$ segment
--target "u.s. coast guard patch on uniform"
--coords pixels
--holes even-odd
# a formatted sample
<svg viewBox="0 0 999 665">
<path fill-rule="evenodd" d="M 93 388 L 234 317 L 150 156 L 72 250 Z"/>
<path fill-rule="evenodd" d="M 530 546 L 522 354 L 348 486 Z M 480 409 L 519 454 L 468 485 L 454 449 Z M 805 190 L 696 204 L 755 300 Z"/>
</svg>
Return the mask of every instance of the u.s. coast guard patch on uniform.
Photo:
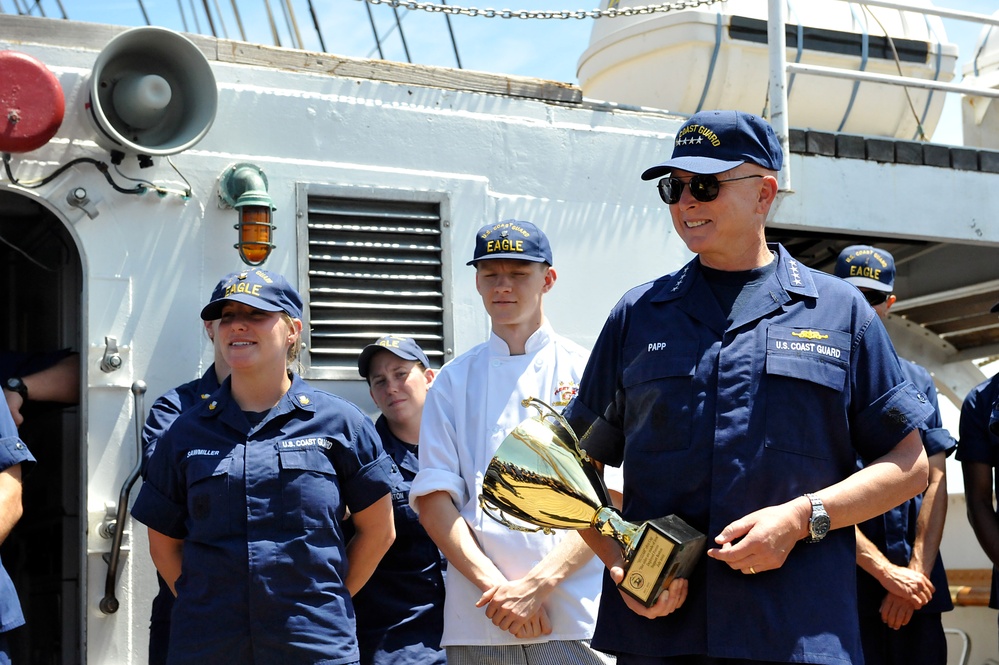
<svg viewBox="0 0 999 665">
<path fill-rule="evenodd" d="M 333 445 L 332 440 L 326 437 L 307 437 L 297 439 L 280 441 L 277 447 L 281 450 L 303 450 L 313 448 L 319 448 L 327 450 L 331 449 Z"/>
<path fill-rule="evenodd" d="M 767 336 L 768 340 L 767 352 L 785 352 L 791 355 L 808 356 L 814 356 L 819 359 L 842 361 L 848 361 L 849 353 L 848 336 L 841 331 L 809 328 L 793 328 L 775 325 L 769 327 Z"/>
<path fill-rule="evenodd" d="M 850 335 L 844 331 L 831 329 L 770 325 L 767 330 L 766 371 L 768 375 L 778 375 L 823 385 L 836 390 L 842 390 L 846 383 L 850 359 Z"/>
</svg>

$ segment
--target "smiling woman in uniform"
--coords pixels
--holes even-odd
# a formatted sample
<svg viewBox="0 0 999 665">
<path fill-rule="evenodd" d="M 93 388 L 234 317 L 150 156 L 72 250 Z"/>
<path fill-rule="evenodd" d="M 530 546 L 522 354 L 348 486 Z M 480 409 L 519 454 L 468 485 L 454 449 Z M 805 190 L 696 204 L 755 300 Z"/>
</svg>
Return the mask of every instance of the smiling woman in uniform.
<svg viewBox="0 0 999 665">
<path fill-rule="evenodd" d="M 168 663 L 274 663 L 295 664 L 350 663 L 358 660 L 351 596 L 363 586 L 394 538 L 389 477 L 391 462 L 382 449 L 372 423 L 353 403 L 312 388 L 287 368 L 296 360 L 300 344 L 302 299 L 282 275 L 257 269 L 234 274 L 226 288 L 201 311 L 202 320 L 220 319 L 217 333 L 222 353 L 233 372 L 213 396 L 179 417 L 151 456 L 147 477 L 131 514 L 149 527 L 150 552 L 158 570 L 177 595 L 172 621 Z M 341 523 L 349 506 L 356 534 L 345 543 Z"/>
</svg>

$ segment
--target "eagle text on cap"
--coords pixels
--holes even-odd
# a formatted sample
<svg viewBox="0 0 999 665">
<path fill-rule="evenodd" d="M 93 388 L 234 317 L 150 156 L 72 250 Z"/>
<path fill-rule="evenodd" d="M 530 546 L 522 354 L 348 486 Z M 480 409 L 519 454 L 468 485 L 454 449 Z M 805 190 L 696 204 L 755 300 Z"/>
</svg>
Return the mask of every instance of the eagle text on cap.
<svg viewBox="0 0 999 665">
<path fill-rule="evenodd" d="M 845 264 L 852 264 L 854 260 L 861 256 L 869 256 L 881 265 L 881 269 L 871 267 L 868 265 L 849 265 L 849 277 L 857 276 L 870 278 L 876 280 L 881 280 L 881 270 L 888 267 L 888 262 L 876 251 L 872 249 L 860 249 L 844 259 Z"/>
<path fill-rule="evenodd" d="M 239 274 L 234 282 L 227 285 L 224 290 L 223 297 L 226 298 L 234 294 L 243 293 L 254 296 L 260 296 L 260 290 L 262 286 L 260 283 L 252 284 L 246 282 L 248 274 L 245 272 Z M 273 280 L 264 271 L 256 270 L 254 274 L 268 284 L 273 283 Z"/>
<path fill-rule="evenodd" d="M 223 297 L 227 298 L 233 294 L 242 293 L 254 296 L 259 296 L 259 292 L 263 284 L 252 284 L 242 281 L 237 282 L 226 286 Z"/>
<path fill-rule="evenodd" d="M 499 223 L 491 228 L 487 233 L 483 234 L 482 239 L 488 239 L 496 230 L 501 229 L 500 238 L 486 240 L 486 247 L 485 252 L 489 254 L 501 252 L 505 253 L 510 252 L 524 252 L 524 243 L 523 239 L 509 239 L 509 233 L 511 230 L 519 233 L 525 238 L 530 238 L 530 232 L 518 225 L 510 223 Z"/>
</svg>

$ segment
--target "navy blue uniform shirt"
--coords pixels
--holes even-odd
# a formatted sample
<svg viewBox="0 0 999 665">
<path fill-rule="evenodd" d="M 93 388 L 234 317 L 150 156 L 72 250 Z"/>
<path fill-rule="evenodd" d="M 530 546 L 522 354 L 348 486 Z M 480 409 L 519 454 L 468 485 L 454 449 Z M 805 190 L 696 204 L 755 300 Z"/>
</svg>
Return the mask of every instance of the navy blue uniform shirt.
<svg viewBox="0 0 999 665">
<path fill-rule="evenodd" d="M 36 461 L 19 436 L 15 425 L 8 409 L 4 406 L 0 411 L 0 472 L 19 464 L 21 465 L 21 477 L 24 478 Z M 25 624 L 25 621 L 13 582 L 1 562 L 0 565 L 0 634 Z"/>
<path fill-rule="evenodd" d="M 380 416 L 375 424 L 385 450 L 394 462 L 390 475 L 396 538 L 367 583 L 353 598 L 361 656 L 361 665 L 443 665 L 446 661 L 445 651 L 439 646 L 443 629 L 444 581 L 446 561 L 420 523 L 417 515 L 409 505 L 410 486 L 418 470 L 417 447 L 402 441 L 392 433 L 384 416 Z M 353 524 L 347 521 L 348 539 Z"/>
<path fill-rule="evenodd" d="M 993 408 L 999 398 L 999 374 L 973 388 L 962 404 L 959 429 L 959 442 L 956 457 L 960 462 L 976 462 L 988 465 L 994 468 L 999 467 L 999 437 L 988 429 Z M 999 573 L 994 565 L 992 579 L 992 587 L 989 607 L 999 608 Z M 999 520 L 999 510 L 996 518 Z"/>
<path fill-rule="evenodd" d="M 624 517 L 635 522 L 675 513 L 712 539 L 729 523 L 763 507 L 780 504 L 837 482 L 854 473 L 857 455 L 868 461 L 884 455 L 932 412 L 927 400 L 904 377 L 885 329 L 858 290 L 838 278 L 806 268 L 775 244 L 776 270 L 743 299 L 729 324 L 694 259 L 679 271 L 630 290 L 614 308 L 594 347 L 576 398 L 565 413 L 595 459 L 614 466 L 624 465 Z M 706 556 L 692 572 L 686 604 L 669 616 L 649 620 L 629 610 L 606 575 L 593 645 L 602 650 L 660 656 L 695 654 L 766 661 L 828 663 L 862 662 L 856 607 L 855 530 L 838 528 L 817 544 L 797 543 L 781 569 L 748 576 Z"/>
<path fill-rule="evenodd" d="M 923 498 L 922 493 L 880 516 L 859 525 L 861 530 L 890 562 L 898 566 L 906 567 L 911 559 L 916 533 L 916 525 Z M 926 454 L 930 457 L 941 452 L 950 455 L 958 444 L 943 425 L 938 406 L 937 394 L 931 375 L 922 367 L 903 358 L 899 358 L 903 373 L 929 400 L 934 407 L 934 412 L 919 428 Z M 858 599 L 862 620 L 865 614 L 871 615 L 871 620 L 881 625 L 880 606 L 886 592 L 879 582 L 863 570 L 858 569 Z M 938 552 L 930 575 L 935 591 L 930 601 L 916 612 L 923 613 L 937 613 L 953 610 L 953 605 L 947 583 L 947 578 L 942 558 Z"/>
<path fill-rule="evenodd" d="M 382 449 L 372 422 L 357 407 L 343 399 L 312 388 L 295 375 L 291 388 L 257 425 L 252 427 L 233 397 L 228 379 L 211 398 L 180 415 L 162 438 L 148 463 L 147 476 L 131 513 L 137 520 L 172 538 L 183 539 L 183 564 L 172 618 L 169 663 L 300 663 L 337 665 L 358 660 L 353 607 L 345 586 L 346 554 L 341 524 L 347 505 L 353 512 L 364 510 L 390 491 L 391 462 Z"/>
<path fill-rule="evenodd" d="M 142 473 L 144 478 L 149 459 L 158 442 L 180 414 L 210 396 L 220 387 L 213 363 L 201 377 L 172 389 L 157 399 L 150 408 L 142 433 L 143 454 Z M 174 602 L 174 596 L 166 582 L 157 574 L 159 590 L 152 603 L 151 613 L 150 658 L 151 662 L 165 662 L 169 630 L 169 622 Z"/>
<path fill-rule="evenodd" d="M 144 477 L 148 462 L 158 442 L 180 414 L 211 396 L 220 386 L 213 363 L 201 377 L 177 387 L 160 396 L 150 408 L 142 432 L 143 456 L 142 472 Z"/>
</svg>

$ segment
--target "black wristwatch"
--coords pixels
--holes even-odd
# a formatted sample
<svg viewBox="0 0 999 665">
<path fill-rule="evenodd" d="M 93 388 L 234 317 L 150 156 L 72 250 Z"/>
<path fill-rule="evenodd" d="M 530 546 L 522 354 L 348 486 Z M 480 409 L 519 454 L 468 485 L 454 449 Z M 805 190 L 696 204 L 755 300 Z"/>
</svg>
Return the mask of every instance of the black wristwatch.
<svg viewBox="0 0 999 665">
<path fill-rule="evenodd" d="M 17 393 L 21 395 L 23 400 L 28 402 L 28 388 L 22 379 L 18 377 L 9 377 L 4 383 L 4 389 Z"/>
<path fill-rule="evenodd" d="M 816 496 L 812 494 L 803 495 L 811 501 L 812 511 L 809 523 L 809 536 L 805 541 L 811 543 L 816 543 L 822 540 L 826 535 L 830 528 L 830 519 L 820 499 Z"/>
</svg>

